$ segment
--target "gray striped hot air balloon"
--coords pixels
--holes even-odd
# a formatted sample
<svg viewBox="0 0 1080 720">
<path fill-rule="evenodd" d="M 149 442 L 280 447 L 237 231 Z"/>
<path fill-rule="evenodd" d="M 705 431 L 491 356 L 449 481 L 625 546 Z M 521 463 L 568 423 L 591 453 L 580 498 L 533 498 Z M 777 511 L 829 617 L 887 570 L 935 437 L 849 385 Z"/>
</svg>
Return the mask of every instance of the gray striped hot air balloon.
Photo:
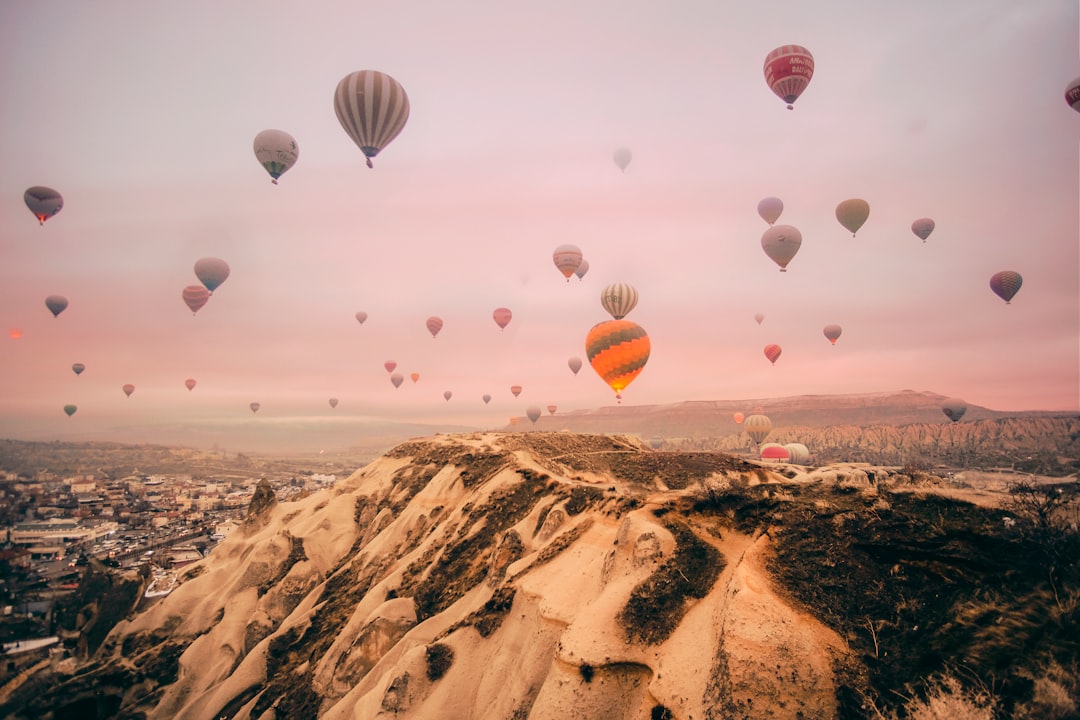
<svg viewBox="0 0 1080 720">
<path fill-rule="evenodd" d="M 743 422 L 743 428 L 755 443 L 761 443 L 768 435 L 771 431 L 773 427 L 771 421 L 767 416 L 760 414 L 754 414 L 745 418 Z"/>
<path fill-rule="evenodd" d="M 401 84 L 387 74 L 372 70 L 362 70 L 348 74 L 339 82 L 334 95 L 334 109 L 339 121 L 346 132 L 366 156 L 368 168 L 373 167 L 372 159 L 403 130 L 409 116 L 410 106 L 407 94 Z"/>
<path fill-rule="evenodd" d="M 613 283 L 604 288 L 601 294 L 601 303 L 605 310 L 616 320 L 622 319 L 635 307 L 638 301 L 638 293 L 634 287 L 626 283 Z"/>
</svg>

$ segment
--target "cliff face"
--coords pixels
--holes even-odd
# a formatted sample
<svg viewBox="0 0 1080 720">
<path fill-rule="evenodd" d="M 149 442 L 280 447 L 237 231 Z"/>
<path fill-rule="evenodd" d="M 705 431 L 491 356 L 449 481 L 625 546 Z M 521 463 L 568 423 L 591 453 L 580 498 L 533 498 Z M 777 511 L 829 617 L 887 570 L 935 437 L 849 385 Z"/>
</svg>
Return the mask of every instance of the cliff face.
<svg viewBox="0 0 1080 720">
<path fill-rule="evenodd" d="M 857 627 L 880 616 L 883 623 L 907 622 L 887 598 L 900 597 L 909 608 L 931 584 L 922 573 L 933 547 L 923 544 L 898 500 L 878 497 L 878 486 L 913 479 L 870 467 L 801 468 L 750 463 L 721 453 L 653 452 L 630 438 L 535 432 L 439 436 L 405 443 L 330 489 L 294 502 L 271 504 L 201 561 L 185 569 L 177 590 L 116 626 L 92 661 L 71 670 L 9 717 L 58 718 L 91 702 L 123 718 L 432 718 L 448 719 L 856 717 L 857 698 L 872 690 L 873 672 L 899 674 L 911 658 L 877 659 L 869 672 L 863 663 L 870 644 Z M 966 525 L 938 568 L 953 586 L 962 577 L 975 590 L 986 579 L 971 572 L 1001 561 L 999 552 L 973 563 L 962 545 L 979 535 Z M 908 543 L 861 574 L 839 553 L 842 546 L 882 542 L 883 517 Z M 873 599 L 844 614 L 837 609 L 856 593 L 843 584 L 856 576 Z M 925 647 L 927 619 L 919 618 L 911 632 L 911 648 Z M 944 528 L 942 505 L 933 504 L 933 522 Z"/>
</svg>

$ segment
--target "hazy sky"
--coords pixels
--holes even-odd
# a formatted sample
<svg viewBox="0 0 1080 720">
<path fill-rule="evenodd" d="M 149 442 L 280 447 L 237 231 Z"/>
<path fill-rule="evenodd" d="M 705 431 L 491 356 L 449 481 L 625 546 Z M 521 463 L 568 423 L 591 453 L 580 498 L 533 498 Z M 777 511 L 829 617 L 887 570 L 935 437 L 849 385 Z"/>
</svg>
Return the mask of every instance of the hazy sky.
<svg viewBox="0 0 1080 720">
<path fill-rule="evenodd" d="M 299 428 L 376 418 L 500 426 L 532 404 L 570 410 L 613 404 L 613 393 L 587 365 L 575 377 L 567 367 L 593 324 L 610 318 L 598 302 L 602 287 L 617 280 L 637 287 L 641 302 L 629 316 L 652 337 L 652 358 L 622 400 L 626 405 L 832 393 L 927 389 L 1002 411 L 1080 407 L 1080 116 L 1063 101 L 1064 88 L 1080 71 L 1078 3 L 1069 0 L 874 3 L 590 0 L 530 2 L 238 2 L 151 3 L 47 1 L 0 4 L 0 248 L 0 436 L 18 438 L 106 437 L 133 428 L 293 423 Z M 412 104 L 409 123 L 369 168 L 333 113 L 332 94 L 342 76 L 359 69 L 381 70 L 402 83 Z M 804 44 L 815 56 L 816 74 L 792 112 L 767 88 L 761 68 L 767 52 L 782 44 Z M 803 246 L 784 274 L 762 251 L 757 201 L 768 195 L 784 200 L 781 222 L 800 228 Z M 253 155 L 253 137 L 266 128 L 284 129 L 299 141 L 300 159 L 275 187 Z M 180 299 L 198 258 L 226 259 L 233 273 L 195 318 Z M 38 184 L 61 191 L 65 209 L 41 227 L 24 204 L 23 191 Z M 870 218 L 854 239 L 834 218 L 836 204 L 854 196 L 870 202 Z M 591 267 L 568 284 L 551 261 L 555 246 L 578 244 Z M 1010 306 L 989 291 L 989 276 L 1005 269 L 1021 272 L 1025 283 Z M 928 215 L 938 225 L 925 244 L 911 232 L 911 221 Z M 54 319 L 43 301 L 51 293 L 67 295 L 71 306 Z M 393 359 L 407 379 L 395 390 L 382 366 Z M 611 159 L 620 145 L 634 152 L 625 173 Z M 491 318 L 500 305 L 515 313 L 505 332 Z M 844 327 L 835 347 L 821 333 L 828 322 Z M 446 321 L 436 340 L 424 328 L 430 314 Z M 784 348 L 775 366 L 762 353 L 768 342 Z"/>
</svg>

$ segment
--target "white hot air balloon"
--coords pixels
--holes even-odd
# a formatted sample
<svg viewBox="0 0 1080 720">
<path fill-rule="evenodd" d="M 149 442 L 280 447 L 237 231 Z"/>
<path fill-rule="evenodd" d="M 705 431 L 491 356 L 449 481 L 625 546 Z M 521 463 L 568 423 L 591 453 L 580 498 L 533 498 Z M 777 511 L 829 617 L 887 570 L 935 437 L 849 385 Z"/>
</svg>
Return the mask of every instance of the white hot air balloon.
<svg viewBox="0 0 1080 720">
<path fill-rule="evenodd" d="M 774 225 L 764 232 L 760 240 L 764 252 L 780 267 L 780 272 L 786 272 L 788 264 L 798 251 L 801 246 L 802 238 L 800 231 L 791 225 Z"/>
<path fill-rule="evenodd" d="M 258 161 L 266 170 L 271 177 L 273 184 L 278 184 L 278 178 L 292 167 L 298 159 L 299 151 L 297 142 L 289 133 L 274 129 L 260 131 L 255 137 L 253 145 L 255 155 Z"/>
<path fill-rule="evenodd" d="M 781 199 L 776 197 L 767 197 L 760 200 L 757 207 L 758 215 L 770 225 L 773 225 L 780 216 L 783 210 L 783 203 Z"/>
</svg>

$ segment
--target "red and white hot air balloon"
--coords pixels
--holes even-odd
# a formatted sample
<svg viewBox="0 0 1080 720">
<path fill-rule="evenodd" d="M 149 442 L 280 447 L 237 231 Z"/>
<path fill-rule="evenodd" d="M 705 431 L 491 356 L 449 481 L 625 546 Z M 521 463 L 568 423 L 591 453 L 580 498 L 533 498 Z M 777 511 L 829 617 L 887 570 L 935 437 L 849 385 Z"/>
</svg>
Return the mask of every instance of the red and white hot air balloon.
<svg viewBox="0 0 1080 720">
<path fill-rule="evenodd" d="M 808 85 L 814 73 L 814 58 L 806 48 L 798 45 L 784 45 L 773 50 L 766 56 L 763 69 L 767 85 L 776 95 L 786 103 L 789 110 L 793 109 L 793 105 Z"/>
</svg>

